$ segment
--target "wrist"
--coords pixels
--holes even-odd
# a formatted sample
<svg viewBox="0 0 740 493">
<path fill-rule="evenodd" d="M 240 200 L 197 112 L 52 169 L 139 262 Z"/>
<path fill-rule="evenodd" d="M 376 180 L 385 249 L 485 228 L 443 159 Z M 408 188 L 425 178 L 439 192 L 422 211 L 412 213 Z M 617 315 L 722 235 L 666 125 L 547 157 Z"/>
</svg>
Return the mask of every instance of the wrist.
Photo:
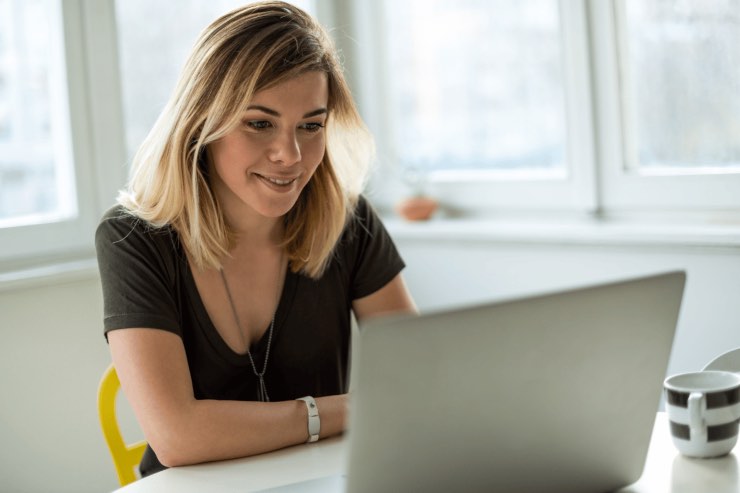
<svg viewBox="0 0 740 493">
<path fill-rule="evenodd" d="M 307 411 L 307 426 L 308 438 L 305 443 L 314 442 L 318 440 L 321 429 L 321 422 L 318 407 L 315 400 L 312 396 L 306 396 L 295 400 L 303 401 L 305 403 Z"/>
</svg>

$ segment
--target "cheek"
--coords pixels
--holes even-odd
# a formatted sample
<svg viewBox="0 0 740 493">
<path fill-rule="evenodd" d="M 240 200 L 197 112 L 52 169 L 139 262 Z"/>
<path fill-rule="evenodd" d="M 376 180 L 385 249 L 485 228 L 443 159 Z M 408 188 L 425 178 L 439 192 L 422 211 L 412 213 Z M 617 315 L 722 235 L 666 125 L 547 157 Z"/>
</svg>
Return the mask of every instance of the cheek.
<svg viewBox="0 0 740 493">
<path fill-rule="evenodd" d="M 243 167 L 246 162 L 246 157 L 255 154 L 254 145 L 250 146 L 248 141 L 233 134 L 230 134 L 213 144 L 211 148 L 211 157 L 213 166 L 218 174 L 223 177 L 231 175 L 240 175 L 243 171 Z"/>
<path fill-rule="evenodd" d="M 220 152 L 214 152 L 212 155 L 212 167 L 218 176 L 223 180 L 227 179 L 230 172 L 236 166 L 228 166 L 231 159 L 228 153 Z"/>
<path fill-rule="evenodd" d="M 244 176 L 244 169 L 241 164 L 243 160 L 240 160 L 238 155 L 234 153 L 232 148 L 226 147 L 214 150 L 211 154 L 211 162 L 210 169 L 216 179 L 229 188 L 231 188 L 236 184 L 242 183 Z"/>
<path fill-rule="evenodd" d="M 325 152 L 325 140 L 323 136 L 317 136 L 316 139 L 304 144 L 302 151 L 303 159 L 305 164 L 315 170 L 323 159 Z"/>
</svg>

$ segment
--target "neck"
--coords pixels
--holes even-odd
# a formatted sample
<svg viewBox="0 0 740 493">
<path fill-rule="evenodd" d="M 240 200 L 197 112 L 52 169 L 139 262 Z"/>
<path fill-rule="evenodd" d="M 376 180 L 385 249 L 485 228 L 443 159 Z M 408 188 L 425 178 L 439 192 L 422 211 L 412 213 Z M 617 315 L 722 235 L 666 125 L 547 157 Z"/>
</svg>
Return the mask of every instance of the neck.
<svg viewBox="0 0 740 493">
<path fill-rule="evenodd" d="M 244 247 L 265 248 L 275 247 L 281 243 L 283 238 L 283 227 L 282 218 L 272 219 L 273 218 L 265 219 L 266 220 L 257 222 L 257 224 L 244 224 L 244 221 L 236 226 L 232 221 L 229 224 L 234 235 L 235 243 L 235 247 L 240 246 Z"/>
<path fill-rule="evenodd" d="M 236 245 L 246 243 L 255 247 L 267 247 L 271 245 L 277 245 L 281 243 L 283 236 L 283 217 L 266 217 L 259 214 L 254 211 L 247 206 L 243 206 L 236 208 L 223 207 L 226 222 L 235 236 Z"/>
<path fill-rule="evenodd" d="M 248 225 L 243 221 L 236 227 L 229 223 L 234 233 L 234 241 L 230 249 L 228 258 L 223 259 L 223 266 L 228 270 L 239 264 L 248 263 L 255 261 L 264 265 L 273 263 L 275 259 L 279 259 L 280 269 L 283 269 L 284 250 L 281 245 L 283 238 L 283 225 L 281 219 L 259 218 L 263 220 Z"/>
</svg>

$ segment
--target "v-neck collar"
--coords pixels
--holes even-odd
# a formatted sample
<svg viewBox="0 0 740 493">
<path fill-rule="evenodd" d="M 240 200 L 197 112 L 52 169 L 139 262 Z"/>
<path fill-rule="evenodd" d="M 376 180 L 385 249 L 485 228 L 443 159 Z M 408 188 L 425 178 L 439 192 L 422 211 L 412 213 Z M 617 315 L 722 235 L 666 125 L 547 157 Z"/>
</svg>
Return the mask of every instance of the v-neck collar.
<svg viewBox="0 0 740 493">
<path fill-rule="evenodd" d="M 208 314 L 194 279 L 193 273 L 186 256 L 182 255 L 181 267 L 184 277 L 188 296 L 192 301 L 198 327 L 205 335 L 216 351 L 229 362 L 238 365 L 251 365 L 247 353 L 241 354 L 236 352 L 227 344 L 218 331 Z M 284 323 L 293 302 L 298 279 L 298 275 L 292 272 L 288 265 L 285 279 L 274 317 L 273 338 L 273 344 Z M 250 346 L 249 350 L 256 364 L 260 366 L 266 350 L 269 337 L 269 328 L 257 341 Z"/>
</svg>

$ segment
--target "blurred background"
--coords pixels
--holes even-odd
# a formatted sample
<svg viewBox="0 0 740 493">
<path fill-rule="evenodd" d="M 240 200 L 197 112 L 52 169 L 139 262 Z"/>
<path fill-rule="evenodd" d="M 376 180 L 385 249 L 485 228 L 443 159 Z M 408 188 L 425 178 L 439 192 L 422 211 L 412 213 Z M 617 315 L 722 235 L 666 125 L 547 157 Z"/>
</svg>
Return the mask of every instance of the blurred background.
<svg viewBox="0 0 740 493">
<path fill-rule="evenodd" d="M 713 357 L 740 344 L 740 0 L 498 0 L 307 0 L 295 3 L 317 17 L 332 33 L 362 115 L 376 138 L 377 163 L 365 193 L 383 217 L 408 266 L 404 275 L 421 310 L 428 311 L 674 269 L 687 270 L 688 282 L 668 373 L 698 370 Z M 246 2 L 218 0 L 0 0 L 0 328 L 4 341 L 0 349 L 0 492 L 111 491 L 118 485 L 98 424 L 95 403 L 98 379 L 111 360 L 102 333 L 102 299 L 93 246 L 94 227 L 126 181 L 131 158 L 163 108 L 198 33 L 214 18 Z M 406 221 L 396 213 L 397 204 L 417 195 L 431 198 L 439 207 L 429 221 Z M 126 432 L 133 438 L 141 433 L 123 405 Z"/>
</svg>

